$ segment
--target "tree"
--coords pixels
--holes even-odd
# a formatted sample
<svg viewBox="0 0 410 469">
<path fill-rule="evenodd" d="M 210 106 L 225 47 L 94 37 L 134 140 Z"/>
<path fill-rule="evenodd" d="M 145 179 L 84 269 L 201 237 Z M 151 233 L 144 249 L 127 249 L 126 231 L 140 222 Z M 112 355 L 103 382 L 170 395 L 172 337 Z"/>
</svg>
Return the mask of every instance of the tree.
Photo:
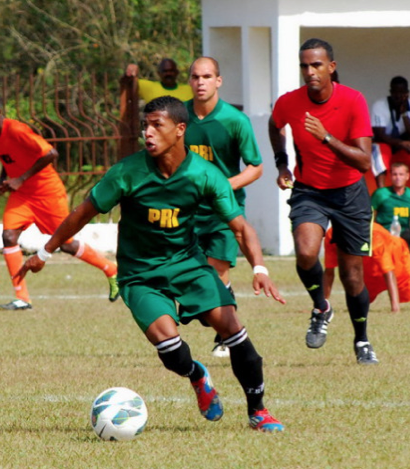
<svg viewBox="0 0 410 469">
<path fill-rule="evenodd" d="M 88 72 L 92 70 L 98 75 L 109 70 L 113 75 L 120 76 L 123 72 L 125 65 L 131 61 L 138 61 L 142 76 L 149 78 L 156 77 L 156 67 L 162 57 L 172 57 L 177 61 L 182 72 L 186 73 L 190 63 L 201 51 L 200 20 L 200 0 L 94 0 L 90 3 L 79 0 L 4 0 L 0 5 L 0 24 L 3 32 L 2 47 L 0 51 L 0 70 L 2 75 L 19 74 L 24 77 L 31 73 L 35 75 L 74 72 Z"/>
</svg>

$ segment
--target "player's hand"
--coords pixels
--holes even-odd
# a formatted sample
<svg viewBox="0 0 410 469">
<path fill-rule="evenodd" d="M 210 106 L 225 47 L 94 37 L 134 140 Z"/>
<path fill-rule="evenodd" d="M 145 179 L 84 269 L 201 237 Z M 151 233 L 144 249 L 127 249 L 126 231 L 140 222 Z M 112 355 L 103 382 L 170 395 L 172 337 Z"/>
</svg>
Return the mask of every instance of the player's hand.
<svg viewBox="0 0 410 469">
<path fill-rule="evenodd" d="M 409 153 L 410 153 L 410 141 L 404 141 L 404 140 L 400 142 L 399 146 L 403 149 Z"/>
<path fill-rule="evenodd" d="M 399 313 L 400 311 L 400 304 L 395 302 L 393 303 L 392 301 L 391 306 L 391 313 Z"/>
<path fill-rule="evenodd" d="M 137 64 L 131 64 L 133 63 L 129 64 L 128 65 L 126 69 L 125 74 L 125 75 L 129 77 L 137 77 L 139 69 Z"/>
<path fill-rule="evenodd" d="M 22 186 L 24 181 L 19 177 L 17 178 L 11 178 L 4 181 L 2 185 L 3 189 L 3 193 L 8 191 L 12 192 L 16 191 Z"/>
<path fill-rule="evenodd" d="M 279 174 L 277 178 L 277 183 L 280 189 L 284 190 L 293 188 L 293 177 L 291 171 L 286 167 L 288 166 L 284 166 L 279 168 Z"/>
<path fill-rule="evenodd" d="M 276 287 L 270 278 L 266 275 L 262 273 L 254 274 L 253 282 L 253 286 L 255 295 L 259 295 L 261 292 L 261 290 L 264 290 L 266 297 L 273 297 L 274 299 L 282 304 L 286 304 L 286 300 L 280 295 Z"/>
<path fill-rule="evenodd" d="M 13 276 L 13 279 L 16 279 L 20 281 L 24 279 L 28 271 L 33 271 L 31 272 L 36 273 L 43 269 L 45 262 L 44 262 L 36 255 L 35 255 L 26 260 L 26 261 L 17 273 L 17 274 Z"/>
<path fill-rule="evenodd" d="M 321 141 L 324 139 L 328 132 L 326 130 L 319 119 L 313 116 L 308 112 L 306 112 L 305 121 L 305 129 L 310 133 L 317 139 Z"/>
</svg>

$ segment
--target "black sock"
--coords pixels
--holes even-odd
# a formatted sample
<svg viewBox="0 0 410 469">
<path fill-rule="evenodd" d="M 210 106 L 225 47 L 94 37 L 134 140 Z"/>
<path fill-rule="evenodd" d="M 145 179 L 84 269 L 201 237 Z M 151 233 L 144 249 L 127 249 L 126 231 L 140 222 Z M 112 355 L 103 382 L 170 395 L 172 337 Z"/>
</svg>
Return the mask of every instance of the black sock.
<svg viewBox="0 0 410 469">
<path fill-rule="evenodd" d="M 314 308 L 323 311 L 327 310 L 328 304 L 326 301 L 324 296 L 323 285 L 323 271 L 322 266 L 318 260 L 317 263 L 309 270 L 305 270 L 297 265 L 297 272 L 302 282 L 313 301 L 314 305 Z"/>
<path fill-rule="evenodd" d="M 359 295 L 355 297 L 350 296 L 346 292 L 346 302 L 350 316 L 353 326 L 355 335 L 354 342 L 356 343 L 360 341 L 366 342 L 368 341 L 367 334 L 367 318 L 369 310 L 369 296 L 368 291 L 365 286 L 363 290 Z"/>
<path fill-rule="evenodd" d="M 192 359 L 188 344 L 181 339 L 179 335 L 173 338 L 168 339 L 155 345 L 157 349 L 159 357 L 167 369 L 174 372 L 183 377 L 189 377 L 190 381 L 194 382 L 200 379 L 204 376 L 204 372 Z"/>
<path fill-rule="evenodd" d="M 264 409 L 263 399 L 264 393 L 264 386 L 262 364 L 262 357 L 259 356 L 250 340 L 247 336 L 246 329 L 244 328 L 239 332 L 223 342 L 229 347 L 231 363 L 234 374 L 241 385 L 246 395 L 248 410 L 248 415 L 252 415 L 255 411 Z"/>
</svg>

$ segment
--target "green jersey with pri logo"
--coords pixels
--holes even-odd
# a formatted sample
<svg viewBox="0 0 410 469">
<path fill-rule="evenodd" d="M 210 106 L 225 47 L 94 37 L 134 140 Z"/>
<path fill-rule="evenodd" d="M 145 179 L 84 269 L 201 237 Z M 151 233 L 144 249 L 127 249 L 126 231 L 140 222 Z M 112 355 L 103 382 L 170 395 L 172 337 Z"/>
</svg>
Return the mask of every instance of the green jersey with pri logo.
<svg viewBox="0 0 410 469">
<path fill-rule="evenodd" d="M 377 189 L 372 196 L 371 201 L 373 209 L 377 211 L 376 222 L 380 224 L 389 231 L 394 216 L 398 215 L 402 231 L 409 228 L 410 212 L 410 189 L 406 187 L 403 195 L 397 195 L 391 186 Z"/>
<path fill-rule="evenodd" d="M 218 167 L 227 178 L 233 177 L 241 172 L 240 164 L 242 160 L 245 165 L 258 166 L 263 162 L 250 121 L 245 114 L 223 100 L 219 99 L 217 104 L 211 113 L 202 119 L 197 118 L 193 108 L 193 99 L 185 103 L 189 113 L 189 121 L 184 141 L 191 151 L 195 152 Z M 244 207 L 245 199 L 245 190 L 242 188 L 235 191 L 235 196 L 240 206 Z M 211 209 L 201 205 L 201 213 L 207 211 L 211 213 Z"/>
<path fill-rule="evenodd" d="M 174 263 L 192 256 L 199 250 L 196 236 L 194 232 L 195 214 L 201 201 L 206 198 L 220 218 L 226 223 L 242 213 L 238 205 L 229 182 L 217 168 L 199 156 L 190 151 L 175 173 L 166 179 L 159 171 L 154 160 L 145 149 L 144 150 L 123 159 L 112 167 L 106 174 L 92 189 L 90 199 L 95 208 L 101 213 L 106 213 L 119 203 L 121 208 L 121 216 L 119 227 L 117 255 L 118 265 L 118 278 L 120 285 L 129 281 L 137 275 L 161 266 L 165 263 Z"/>
</svg>

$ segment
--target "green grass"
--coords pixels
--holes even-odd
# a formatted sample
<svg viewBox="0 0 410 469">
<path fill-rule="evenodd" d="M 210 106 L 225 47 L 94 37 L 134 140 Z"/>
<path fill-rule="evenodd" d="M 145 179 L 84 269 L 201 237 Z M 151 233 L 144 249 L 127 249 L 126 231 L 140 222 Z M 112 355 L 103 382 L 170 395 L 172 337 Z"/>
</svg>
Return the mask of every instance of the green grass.
<svg viewBox="0 0 410 469">
<path fill-rule="evenodd" d="M 232 282 L 238 297 L 239 314 L 264 361 L 267 407 L 285 424 L 285 432 L 272 435 L 260 434 L 247 428 L 245 398 L 230 369 L 229 360 L 215 358 L 210 355 L 214 333 L 196 324 L 181 327 L 181 335 L 190 344 L 193 356 L 207 365 L 225 406 L 225 415 L 220 422 L 208 422 L 199 415 L 194 394 L 187 381 L 165 370 L 152 347 L 139 330 L 122 301 L 110 304 L 106 298 L 108 290 L 104 275 L 90 267 L 58 253 L 42 273 L 27 276 L 35 309 L 16 313 L 0 311 L 1 402 L 0 409 L 0 429 L 1 437 L 0 468 L 58 468 L 243 469 L 254 468 L 349 469 L 408 468 L 410 459 L 408 431 L 410 420 L 410 305 L 403 305 L 401 314 L 390 315 L 386 292 L 373 303 L 369 321 L 370 337 L 381 363 L 377 366 L 362 367 L 356 364 L 353 351 L 352 332 L 339 281 L 335 285 L 332 299 L 336 312 L 325 347 L 318 350 L 307 350 L 304 340 L 312 304 L 296 276 L 293 258 L 270 260 L 266 263 L 288 304 L 282 306 L 272 300 L 252 297 L 250 267 L 241 260 L 232 272 Z M 135 390 L 145 399 L 149 413 L 148 425 L 143 433 L 131 442 L 104 442 L 95 436 L 88 421 L 91 402 L 101 391 L 112 386 L 125 386 Z M 0 268 L 3 281 L 0 302 L 8 301 L 12 294 L 4 264 Z"/>
</svg>

